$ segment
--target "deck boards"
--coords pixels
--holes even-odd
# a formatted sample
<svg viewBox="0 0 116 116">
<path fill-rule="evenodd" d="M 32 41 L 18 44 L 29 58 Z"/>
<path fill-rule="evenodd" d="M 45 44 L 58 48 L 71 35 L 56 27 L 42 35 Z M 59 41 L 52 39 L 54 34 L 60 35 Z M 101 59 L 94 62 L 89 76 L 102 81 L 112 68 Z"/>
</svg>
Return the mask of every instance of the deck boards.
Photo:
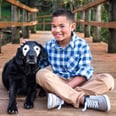
<svg viewBox="0 0 116 116">
<path fill-rule="evenodd" d="M 37 98 L 35 101 L 35 106 L 33 109 L 29 110 L 27 110 L 23 109 L 23 105 L 24 97 L 17 97 L 19 112 L 16 116 L 91 116 L 89 115 L 94 116 L 115 116 L 116 114 L 116 110 L 115 112 L 116 106 L 116 86 L 115 89 L 107 94 L 109 95 L 109 96 L 111 100 L 111 107 L 112 107 L 111 111 L 107 113 L 105 112 L 101 112 L 92 110 L 88 110 L 85 112 L 81 112 L 81 108 L 77 109 L 74 108 L 70 105 L 63 106 L 61 110 L 53 109 L 55 110 L 47 110 L 46 101 L 47 103 L 46 97 L 42 98 Z M 95 73 L 100 73 L 107 72 L 113 75 L 116 83 L 116 54 L 111 54 L 107 53 L 107 44 L 103 43 L 104 42 L 97 43 L 93 43 L 91 38 L 83 38 L 87 40 L 90 45 L 91 50 L 93 55 L 93 60 L 92 65 L 93 65 L 95 69 Z M 0 116 L 7 116 L 6 110 L 8 102 L 8 94 L 6 90 L 4 88 L 1 81 L 1 73 L 5 62 L 15 54 L 16 48 L 20 45 L 12 45 L 11 43 L 2 47 L 2 54 L 0 54 Z M 33 40 L 37 41 L 42 44 L 43 44 L 47 41 L 52 38 L 52 37 L 51 33 L 47 31 L 45 32 L 40 32 L 40 31 L 35 34 L 32 34 L 30 38 Z M 78 34 L 79 36 L 84 37 L 83 34 L 79 33 Z"/>
</svg>

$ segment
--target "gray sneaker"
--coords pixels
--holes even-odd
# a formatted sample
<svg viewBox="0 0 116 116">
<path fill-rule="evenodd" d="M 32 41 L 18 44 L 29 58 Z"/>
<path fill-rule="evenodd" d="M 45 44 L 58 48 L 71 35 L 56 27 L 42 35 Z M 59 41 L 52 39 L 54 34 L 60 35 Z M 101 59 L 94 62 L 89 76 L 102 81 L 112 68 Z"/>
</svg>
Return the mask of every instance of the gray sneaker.
<svg viewBox="0 0 116 116">
<path fill-rule="evenodd" d="M 110 111 L 110 101 L 107 95 L 102 95 L 100 96 L 86 96 L 85 98 L 84 109 L 83 107 L 82 111 L 86 111 L 87 108 L 98 110 L 106 112 Z"/>
<path fill-rule="evenodd" d="M 60 99 L 60 98 L 55 95 L 51 93 L 49 93 L 48 95 L 48 99 L 47 103 L 48 101 L 47 107 L 48 109 L 52 109 L 58 107 L 58 109 L 59 111 L 64 103 L 64 101 Z"/>
</svg>

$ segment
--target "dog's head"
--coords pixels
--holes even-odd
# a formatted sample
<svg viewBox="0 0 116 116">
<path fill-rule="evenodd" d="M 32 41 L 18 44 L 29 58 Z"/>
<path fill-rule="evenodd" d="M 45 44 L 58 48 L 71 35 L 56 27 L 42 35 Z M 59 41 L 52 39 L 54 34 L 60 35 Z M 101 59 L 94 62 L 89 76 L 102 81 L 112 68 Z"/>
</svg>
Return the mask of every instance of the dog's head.
<svg viewBox="0 0 116 116">
<path fill-rule="evenodd" d="M 26 64 L 35 64 L 39 62 L 37 61 L 44 59 L 46 57 L 47 59 L 47 54 L 45 50 L 42 45 L 34 41 L 27 41 L 24 45 L 19 48 L 18 47 L 16 58 L 17 56 L 17 60 L 18 64 L 21 64 L 25 61 Z"/>
</svg>

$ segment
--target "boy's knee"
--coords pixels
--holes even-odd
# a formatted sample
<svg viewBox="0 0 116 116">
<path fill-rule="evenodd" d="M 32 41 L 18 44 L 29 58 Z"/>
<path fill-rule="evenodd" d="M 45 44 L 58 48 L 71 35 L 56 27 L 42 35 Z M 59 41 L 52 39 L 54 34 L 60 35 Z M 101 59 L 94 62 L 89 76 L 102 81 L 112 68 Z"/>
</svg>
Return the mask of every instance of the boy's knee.
<svg viewBox="0 0 116 116">
<path fill-rule="evenodd" d="M 50 71 L 48 69 L 44 68 L 39 70 L 38 71 L 36 74 L 36 80 L 37 82 L 43 79 L 45 79 L 46 76 L 47 78 L 47 76 Z"/>
<path fill-rule="evenodd" d="M 36 74 L 36 81 L 38 84 L 41 79 L 41 76 L 42 78 L 44 73 L 45 75 L 44 70 L 45 69 L 41 69 L 37 71 Z"/>
<path fill-rule="evenodd" d="M 113 76 L 107 73 L 104 73 L 100 75 L 103 77 L 104 77 L 104 81 L 109 90 L 113 90 L 114 88 L 114 78 L 112 77 Z"/>
<path fill-rule="evenodd" d="M 39 75 L 43 75 L 42 74 L 44 70 L 45 69 L 41 69 L 36 72 L 36 77 L 41 76 Z"/>
</svg>

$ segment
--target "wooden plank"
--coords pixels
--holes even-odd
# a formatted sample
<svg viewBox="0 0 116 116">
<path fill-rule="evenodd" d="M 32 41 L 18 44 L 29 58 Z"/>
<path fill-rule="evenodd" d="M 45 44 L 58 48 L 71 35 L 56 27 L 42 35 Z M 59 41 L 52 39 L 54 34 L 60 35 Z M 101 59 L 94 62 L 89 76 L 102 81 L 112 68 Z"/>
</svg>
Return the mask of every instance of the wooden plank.
<svg viewBox="0 0 116 116">
<path fill-rule="evenodd" d="M 5 1 L 10 3 L 11 4 L 26 10 L 30 12 L 38 12 L 38 9 L 36 8 L 32 8 L 27 6 L 23 4 L 18 1 L 14 0 L 5 0 Z"/>
<path fill-rule="evenodd" d="M 98 5 L 106 2 L 110 0 L 96 0 L 94 1 L 89 3 L 73 11 L 74 13 L 82 11 L 87 10 L 90 8 L 94 7 Z"/>
<path fill-rule="evenodd" d="M 105 28 L 111 28 L 116 29 L 116 22 L 104 22 L 90 21 L 78 20 L 75 22 L 86 25 L 96 26 L 97 28 L 97 26 Z"/>
<path fill-rule="evenodd" d="M 0 28 L 13 27 L 26 26 L 32 26 L 38 24 L 38 21 L 33 21 L 29 22 L 0 22 Z"/>
</svg>

